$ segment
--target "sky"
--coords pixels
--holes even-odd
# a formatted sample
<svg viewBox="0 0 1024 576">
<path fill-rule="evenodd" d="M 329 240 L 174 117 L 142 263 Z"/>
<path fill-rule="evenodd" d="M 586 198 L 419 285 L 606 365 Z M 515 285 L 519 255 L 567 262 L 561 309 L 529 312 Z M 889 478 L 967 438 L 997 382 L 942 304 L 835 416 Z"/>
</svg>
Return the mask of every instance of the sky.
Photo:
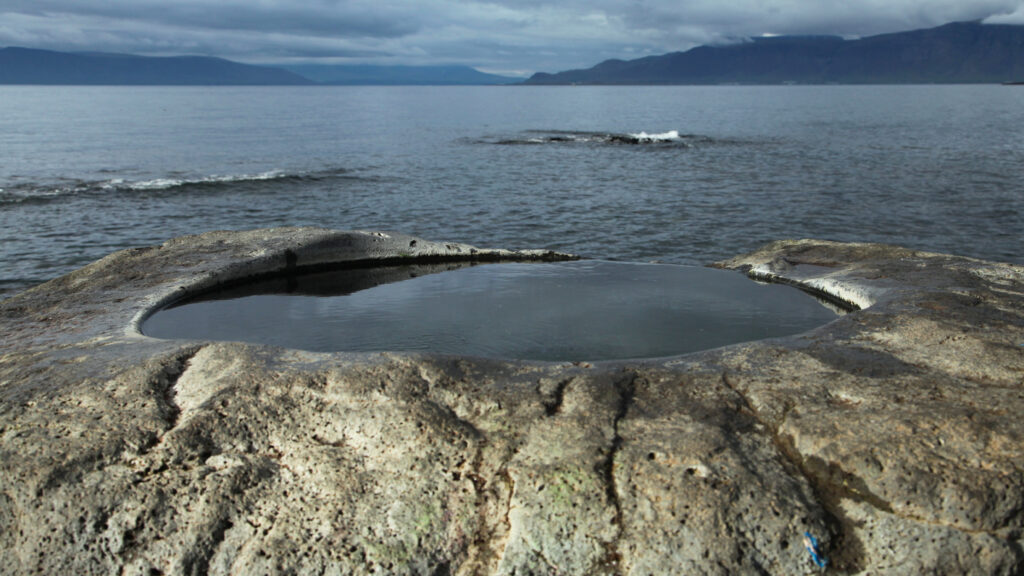
<svg viewBox="0 0 1024 576">
<path fill-rule="evenodd" d="M 725 43 L 768 34 L 830 34 L 855 37 L 935 26 L 950 22 L 982 19 L 988 23 L 1024 24 L 1024 0 L 557 0 L 165 0 L 0 0 L 0 46 L 17 46 L 55 50 L 120 52 L 144 55 L 211 55 L 254 64 L 295 64 L 468 65 L 487 72 L 519 76 L 589 67 L 609 58 L 630 59 L 688 49 L 701 44 Z"/>
</svg>

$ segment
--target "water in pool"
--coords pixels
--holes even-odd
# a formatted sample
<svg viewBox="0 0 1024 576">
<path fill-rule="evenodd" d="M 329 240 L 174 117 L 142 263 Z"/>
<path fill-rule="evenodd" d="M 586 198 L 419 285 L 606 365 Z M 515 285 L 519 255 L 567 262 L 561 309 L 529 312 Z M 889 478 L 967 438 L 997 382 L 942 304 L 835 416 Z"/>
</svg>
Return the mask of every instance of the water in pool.
<svg viewBox="0 0 1024 576">
<path fill-rule="evenodd" d="M 512 359 L 556 361 L 592 361 L 670 356 L 741 342 L 799 333 L 834 320 L 837 314 L 807 294 L 789 286 L 759 284 L 735 272 L 689 266 L 593 261 L 576 262 L 414 266 L 338 271 L 269 280 L 213 294 L 157 312 L 144 323 L 143 332 L 151 337 L 255 342 L 311 351 L 412 351 Z"/>
</svg>

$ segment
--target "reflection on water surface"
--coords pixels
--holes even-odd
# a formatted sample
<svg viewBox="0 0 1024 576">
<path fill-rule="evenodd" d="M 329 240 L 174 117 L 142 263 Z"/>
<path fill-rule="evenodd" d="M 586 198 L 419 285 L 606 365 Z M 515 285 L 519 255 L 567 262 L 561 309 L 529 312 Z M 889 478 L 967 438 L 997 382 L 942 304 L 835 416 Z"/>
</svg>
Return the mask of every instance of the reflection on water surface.
<svg viewBox="0 0 1024 576">
<path fill-rule="evenodd" d="M 498 358 L 563 361 L 645 358 L 675 355 L 746 341 L 795 334 L 825 324 L 837 316 L 813 298 L 790 286 L 758 284 L 735 272 L 688 266 L 592 261 L 554 263 L 512 263 L 471 266 L 454 264 L 347 270 L 274 279 L 213 294 L 157 312 L 144 323 L 143 332 L 151 337 L 255 342 L 311 351 L 413 351 Z"/>
</svg>

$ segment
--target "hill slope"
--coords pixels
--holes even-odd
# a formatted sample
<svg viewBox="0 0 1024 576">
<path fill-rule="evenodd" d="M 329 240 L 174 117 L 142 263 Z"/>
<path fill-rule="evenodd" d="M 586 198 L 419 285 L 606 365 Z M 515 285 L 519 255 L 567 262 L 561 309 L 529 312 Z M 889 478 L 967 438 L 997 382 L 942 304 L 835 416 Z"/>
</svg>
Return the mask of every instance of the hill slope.
<svg viewBox="0 0 1024 576">
<path fill-rule="evenodd" d="M 927 29 L 874 36 L 853 40 L 830 36 L 790 36 L 757 38 L 747 42 L 722 46 L 700 46 L 690 50 L 628 61 L 608 60 L 588 69 L 549 74 L 539 73 L 526 80 L 527 84 L 708 84 L 733 83 L 777 84 L 790 82 L 801 83 L 990 83 L 1024 79 L 1024 26 L 984 25 L 979 22 L 963 22 Z"/>
<path fill-rule="evenodd" d="M 312 64 L 288 66 L 285 68 L 318 83 L 333 85 L 492 85 L 518 83 L 521 79 L 485 73 L 468 66 L 388 66 L 366 65 L 323 65 Z"/>
<path fill-rule="evenodd" d="M 14 47 L 0 49 L 0 84 L 85 85 L 293 85 L 312 84 L 309 80 L 290 72 L 280 69 L 242 64 L 218 58 L 193 56 L 171 57 L 148 57 L 120 54 L 96 53 L 70 53 Z"/>
</svg>

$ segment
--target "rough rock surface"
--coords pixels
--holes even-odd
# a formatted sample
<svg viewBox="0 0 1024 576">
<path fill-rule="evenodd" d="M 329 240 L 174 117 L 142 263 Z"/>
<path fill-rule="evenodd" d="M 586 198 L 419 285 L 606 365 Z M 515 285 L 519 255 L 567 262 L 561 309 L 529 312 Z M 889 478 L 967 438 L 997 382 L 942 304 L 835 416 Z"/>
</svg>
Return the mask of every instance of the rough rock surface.
<svg viewBox="0 0 1024 576">
<path fill-rule="evenodd" d="M 863 308 L 809 333 L 658 360 L 588 364 L 512 362 L 403 353 L 319 354 L 238 343 L 155 340 L 138 333 L 139 322 L 158 305 L 248 276 L 341 262 L 556 258 L 555 254 L 491 251 L 379 233 L 280 229 L 179 238 L 157 247 L 119 252 L 63 277 L 0 302 L 0 573 L 644 574 L 818 573 L 801 540 L 806 531 L 817 537 L 831 573 L 1020 573 L 1024 568 L 1024 268 L 880 245 L 787 240 L 720 264 L 762 278 L 790 282 Z"/>
</svg>

